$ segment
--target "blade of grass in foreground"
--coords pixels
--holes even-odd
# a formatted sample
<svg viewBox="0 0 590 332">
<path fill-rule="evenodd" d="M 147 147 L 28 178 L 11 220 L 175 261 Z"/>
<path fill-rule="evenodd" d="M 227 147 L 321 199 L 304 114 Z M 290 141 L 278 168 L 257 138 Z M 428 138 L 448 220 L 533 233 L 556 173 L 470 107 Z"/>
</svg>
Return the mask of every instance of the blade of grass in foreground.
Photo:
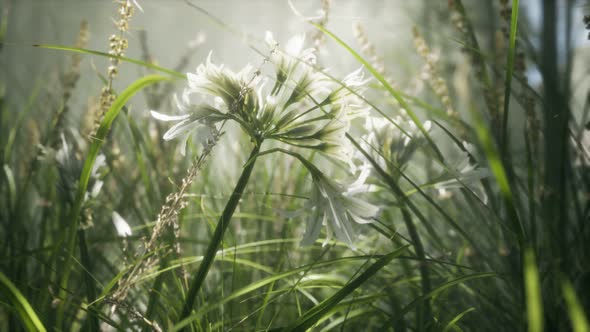
<svg viewBox="0 0 590 332">
<path fill-rule="evenodd" d="M 335 266 L 340 266 L 349 262 L 361 261 L 365 261 L 376 257 L 374 256 L 362 255 L 364 256 L 341 257 L 325 261 L 316 262 L 273 275 L 247 285 L 231 294 L 228 295 L 214 303 L 201 306 L 195 313 L 179 322 L 171 329 L 171 332 L 175 332 L 184 328 L 192 322 L 200 318 L 207 313 L 221 306 L 222 305 L 259 289 L 274 282 L 282 280 L 286 280 L 290 277 L 295 276 L 301 277 L 300 273 L 305 273 L 313 269 Z M 384 256 L 379 255 L 380 258 Z"/>
<path fill-rule="evenodd" d="M 477 137 L 483 149 L 490 168 L 494 176 L 507 209 L 513 232 L 515 233 L 519 244 L 519 248 L 523 248 L 525 237 L 524 227 L 520 221 L 514 202 L 514 197 L 505 169 L 504 165 L 495 145 L 492 137 L 481 116 L 477 110 L 471 107 L 470 110 Z"/>
<path fill-rule="evenodd" d="M 562 280 L 562 291 L 567 305 L 570 318 L 572 326 L 574 332 L 586 332 L 590 331 L 590 325 L 584 313 L 584 310 L 581 304 L 571 283 L 567 280 Z"/>
<path fill-rule="evenodd" d="M 327 299 L 315 306 L 298 319 L 295 323 L 285 329 L 285 331 L 304 331 L 310 328 L 330 310 L 352 292 L 363 284 L 370 278 L 395 258 L 399 257 L 407 248 L 409 246 L 406 245 L 389 254 L 382 257 L 370 266 L 360 275 Z"/>
<path fill-rule="evenodd" d="M 446 332 L 450 330 L 451 329 L 455 330 L 457 328 L 457 324 L 466 314 L 470 312 L 475 311 L 475 308 L 472 307 L 460 313 L 451 320 L 447 324 L 443 330 L 442 332 Z"/>
<path fill-rule="evenodd" d="M 46 330 L 43 324 L 27 300 L 14 284 L 0 271 L 0 293 L 3 299 L 6 295 L 8 301 L 19 314 L 22 320 L 24 325 L 28 331 L 36 331 L 45 332 Z"/>
<path fill-rule="evenodd" d="M 79 216 L 82 208 L 90 177 L 96 159 L 113 122 L 123 107 L 131 97 L 145 87 L 152 84 L 170 79 L 160 75 L 148 75 L 137 80 L 125 89 L 115 100 L 105 115 L 98 129 L 91 145 L 81 173 L 74 203 L 70 212 L 69 219 L 70 219 L 66 246 L 66 260 L 63 266 L 64 267 L 63 274 L 60 285 L 61 287 L 59 299 L 64 299 L 67 294 L 67 287 L 72 266 L 75 244 L 78 230 Z M 58 324 L 63 314 L 64 304 L 68 301 L 62 301 L 58 313 Z M 83 266 L 87 266 L 86 262 L 82 262 Z M 89 302 L 95 299 L 88 299 Z"/>
<path fill-rule="evenodd" d="M 205 254 L 197 272 L 192 281 L 185 300 L 179 321 L 187 319 L 193 310 L 196 298 L 212 265 L 218 250 L 235 211 L 240 201 L 246 186 L 248 183 L 256 161 L 263 140 L 258 140 L 255 144 L 245 165 L 231 196 L 228 201 L 219 220 Z M 184 330 L 188 330 L 186 327 Z"/>
<path fill-rule="evenodd" d="M 528 332 L 543 332 L 543 309 L 539 276 L 538 270 L 534 253 L 533 248 L 527 248 L 524 253 L 524 278 L 526 293 L 526 306 L 527 310 Z"/>
</svg>

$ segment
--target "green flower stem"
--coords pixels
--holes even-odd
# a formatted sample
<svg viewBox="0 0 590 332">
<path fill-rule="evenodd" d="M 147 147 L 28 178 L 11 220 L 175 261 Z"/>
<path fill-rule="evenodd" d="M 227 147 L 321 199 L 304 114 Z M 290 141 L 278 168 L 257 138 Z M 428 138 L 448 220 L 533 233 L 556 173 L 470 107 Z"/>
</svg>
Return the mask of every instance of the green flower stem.
<svg viewBox="0 0 590 332">
<path fill-rule="evenodd" d="M 199 291 L 211 267 L 229 224 L 232 217 L 246 187 L 255 164 L 256 159 L 260 150 L 262 140 L 257 141 L 245 165 L 241 175 L 221 215 L 211 240 L 196 275 L 192 281 L 179 321 L 181 321 L 189 316 L 194 306 L 195 301 Z"/>
</svg>

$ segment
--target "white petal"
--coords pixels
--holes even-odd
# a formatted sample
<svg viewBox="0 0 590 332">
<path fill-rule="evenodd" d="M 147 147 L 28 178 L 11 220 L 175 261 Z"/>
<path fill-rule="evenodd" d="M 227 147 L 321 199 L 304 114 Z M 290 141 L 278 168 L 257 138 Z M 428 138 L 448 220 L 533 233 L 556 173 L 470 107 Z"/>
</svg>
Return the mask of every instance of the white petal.
<svg viewBox="0 0 590 332">
<path fill-rule="evenodd" d="M 188 139 L 190 135 L 190 132 L 186 132 L 185 134 L 180 136 L 180 141 L 178 146 L 178 150 L 182 156 L 186 156 L 186 147 Z"/>
<path fill-rule="evenodd" d="M 169 115 L 161 113 L 151 110 L 150 113 L 152 117 L 158 120 L 165 121 L 178 121 L 186 119 L 190 117 L 190 115 L 189 114 L 181 115 Z"/>
<path fill-rule="evenodd" d="M 316 241 L 319 236 L 321 230 L 322 224 L 325 218 L 325 216 L 322 218 L 320 209 L 316 208 L 312 216 L 310 216 L 307 220 L 305 232 L 300 245 L 305 246 L 312 245 Z"/>
<path fill-rule="evenodd" d="M 91 176 L 96 177 L 97 175 L 98 169 L 104 166 L 106 166 L 106 159 L 104 155 L 105 154 L 101 154 L 96 157 L 95 162 L 91 171 Z"/>
<path fill-rule="evenodd" d="M 301 54 L 303 47 L 303 45 L 305 40 L 305 36 L 304 34 L 300 34 L 291 38 L 287 43 L 285 47 L 285 52 L 289 55 L 296 57 L 297 57 Z"/>
<path fill-rule="evenodd" d="M 132 235 L 132 232 L 130 227 L 126 221 L 115 211 L 113 211 L 112 216 L 112 220 L 115 227 L 119 236 L 124 237 L 126 237 Z"/>
<path fill-rule="evenodd" d="M 376 206 L 357 198 L 351 197 L 344 197 L 346 208 L 350 213 L 360 217 L 367 220 L 365 223 L 371 222 L 371 218 L 377 215 L 379 208 Z"/>
<path fill-rule="evenodd" d="M 104 182 L 103 181 L 97 180 L 94 184 L 91 191 L 90 195 L 93 199 L 94 198 L 98 195 L 100 191 L 103 186 Z"/>
<path fill-rule="evenodd" d="M 169 140 L 173 139 L 182 135 L 186 132 L 190 132 L 193 128 L 197 127 L 200 124 L 196 121 L 190 121 L 188 119 L 178 123 L 172 127 L 164 134 L 163 139 L 165 140 Z"/>
<path fill-rule="evenodd" d="M 353 244 L 354 231 L 347 215 L 346 211 L 340 202 L 335 199 L 330 199 L 329 202 L 332 219 L 333 229 L 337 239 L 342 242 L 346 243 L 350 248 L 354 250 L 355 248 Z"/>
</svg>

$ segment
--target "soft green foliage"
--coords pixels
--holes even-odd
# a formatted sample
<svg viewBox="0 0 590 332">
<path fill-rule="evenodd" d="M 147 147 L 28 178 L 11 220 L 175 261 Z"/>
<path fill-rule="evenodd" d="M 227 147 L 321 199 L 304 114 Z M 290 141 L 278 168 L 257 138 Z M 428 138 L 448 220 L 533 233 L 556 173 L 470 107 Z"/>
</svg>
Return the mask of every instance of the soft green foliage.
<svg viewBox="0 0 590 332">
<path fill-rule="evenodd" d="M 552 2 L 544 2 L 541 17 L 530 16 L 530 2 L 465 0 L 400 2 L 416 26 L 395 26 L 414 39 L 415 50 L 381 28 L 377 37 L 357 27 L 353 37 L 337 26 L 349 18 L 325 0 L 319 17 L 301 17 L 298 0 L 289 3 L 293 11 L 275 15 L 300 18 L 303 31 L 294 31 L 290 40 L 271 34 L 251 36 L 230 18 L 212 14 L 195 1 L 182 2 L 182 9 L 194 14 L 195 30 L 202 24 L 244 42 L 256 60 L 249 64 L 241 55 L 237 66 L 226 65 L 223 53 L 201 41 L 173 69 L 154 60 L 144 31 L 136 33 L 133 17 L 143 15 L 153 21 L 153 2 L 122 0 L 103 4 L 116 9 L 117 25 L 106 52 L 81 45 L 3 43 L 11 34 L 11 8 L 3 9 L 0 25 L 0 59 L 10 72 L 2 53 L 17 47 L 62 57 L 55 76 L 42 72 L 32 77 L 30 90 L 17 90 L 7 76 L 0 76 L 0 331 L 369 331 L 587 331 L 590 303 L 590 227 L 586 224 L 590 215 L 590 105 L 578 91 L 588 87 L 588 71 L 574 66 L 589 60 L 567 40 L 578 26 L 571 19 L 587 8 L 569 0 L 561 9 L 563 19 L 551 12 Z M 137 43 L 142 56 L 124 54 L 128 44 Z M 78 78 L 88 79 L 95 90 L 77 88 Z M 562 27 L 569 37 L 556 38 Z M 240 46 L 229 42 L 223 46 L 233 50 Z M 79 101 L 91 100 L 86 108 Z"/>
<path fill-rule="evenodd" d="M 16 287 L 4 274 L 0 272 L 0 285 L 1 293 L 5 299 L 9 301 L 7 304 L 11 305 L 13 309 L 17 311 L 21 318 L 24 326 L 30 331 L 35 331 L 44 332 L 46 329 L 41 322 L 39 318 L 27 300 L 23 295 Z"/>
</svg>

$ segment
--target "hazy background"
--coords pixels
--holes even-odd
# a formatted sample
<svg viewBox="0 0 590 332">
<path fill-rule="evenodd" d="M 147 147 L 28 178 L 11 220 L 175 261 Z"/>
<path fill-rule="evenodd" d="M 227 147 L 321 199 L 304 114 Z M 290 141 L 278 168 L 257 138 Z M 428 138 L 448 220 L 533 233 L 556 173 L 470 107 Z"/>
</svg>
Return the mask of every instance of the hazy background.
<svg viewBox="0 0 590 332">
<path fill-rule="evenodd" d="M 235 0 L 193 1 L 199 6 L 221 20 L 237 32 L 231 32 L 182 0 L 139 0 L 145 12 L 136 11 L 131 20 L 127 57 L 142 59 L 139 37 L 141 31 L 147 32 L 147 43 L 151 57 L 160 65 L 167 68 L 175 68 L 182 56 L 189 54 L 189 63 L 181 72 L 193 71 L 213 50 L 213 62 L 225 64 L 236 71 L 250 63 L 256 67 L 261 61 L 261 55 L 252 50 L 249 45 L 255 45 L 260 51 L 269 51 L 262 41 L 266 30 L 273 32 L 277 41 L 284 43 L 294 34 L 315 32 L 315 28 L 306 22 L 291 9 L 287 0 L 266 1 L 262 0 L 241 1 Z M 19 110 L 35 87 L 42 80 L 41 93 L 52 90 L 54 84 L 59 84 L 59 76 L 70 64 L 70 52 L 33 48 L 32 44 L 73 45 L 77 37 L 81 20 L 85 20 L 89 23 L 90 37 L 87 49 L 108 51 L 108 37 L 116 31 L 113 21 L 117 16 L 115 3 L 110 0 L 0 0 L 2 10 L 9 10 L 6 41 L 6 45 L 0 53 L 0 72 L 4 79 L 9 109 Z M 467 60 L 462 52 L 450 20 L 447 1 L 396 1 L 392 0 L 348 1 L 332 1 L 327 27 L 355 49 L 361 52 L 361 47 L 353 34 L 353 24 L 358 21 L 365 27 L 371 43 L 376 47 L 376 52 L 385 59 L 385 70 L 402 91 L 419 93 L 413 85 L 419 76 L 424 63 L 416 51 L 412 38 L 412 27 L 417 25 L 433 51 L 441 53 L 447 77 L 452 77 Z M 572 115 L 578 119 L 588 88 L 588 48 L 582 17 L 585 11 L 582 0 L 576 4 L 572 19 L 574 23 L 572 44 L 576 50 L 574 54 Z M 103 85 L 98 75 L 105 75 L 108 61 L 105 57 L 84 55 L 81 67 L 81 75 L 70 100 L 71 115 L 74 120 L 85 111 L 91 98 L 98 95 Z M 319 55 L 319 62 L 338 78 L 360 66 L 349 53 L 327 37 Z M 528 36 L 532 47 L 539 49 L 541 1 L 521 1 L 519 29 Z M 469 14 L 481 32 L 498 29 L 490 12 L 496 10 L 497 1 L 464 1 Z M 120 91 L 135 79 L 146 72 L 138 66 L 124 63 L 119 67 L 120 73 L 114 83 L 115 91 Z M 321 9 L 321 0 L 293 0 L 292 4 L 306 17 L 318 16 Z M 540 75 L 534 63 L 529 59 L 527 76 L 532 87 L 540 91 Z M 134 98 L 132 112 L 138 116 L 147 116 L 144 98 Z M 493 49 L 493 40 L 487 40 L 482 35 L 480 41 L 484 49 Z M 203 44 L 187 54 L 188 45 L 197 39 Z M 184 82 L 178 82 L 174 92 L 182 92 Z"/>
</svg>

